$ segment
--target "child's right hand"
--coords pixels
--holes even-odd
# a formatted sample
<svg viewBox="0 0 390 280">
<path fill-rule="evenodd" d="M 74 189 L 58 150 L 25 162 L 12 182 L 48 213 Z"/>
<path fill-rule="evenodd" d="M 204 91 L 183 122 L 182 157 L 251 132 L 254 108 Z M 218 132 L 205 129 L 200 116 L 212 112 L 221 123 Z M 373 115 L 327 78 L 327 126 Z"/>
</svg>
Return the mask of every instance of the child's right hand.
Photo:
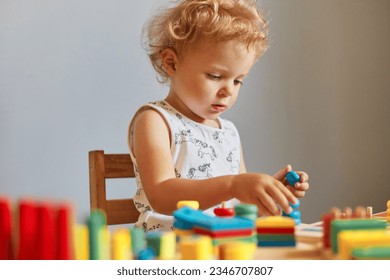
<svg viewBox="0 0 390 280">
<path fill-rule="evenodd" d="M 259 210 L 259 214 L 264 215 L 281 215 L 281 210 L 278 205 L 287 213 L 291 213 L 292 209 L 289 203 L 296 204 L 297 200 L 293 194 L 282 182 L 267 174 L 259 173 L 243 173 L 233 177 L 232 183 L 230 190 L 232 195 L 243 203 L 256 204 Z"/>
</svg>

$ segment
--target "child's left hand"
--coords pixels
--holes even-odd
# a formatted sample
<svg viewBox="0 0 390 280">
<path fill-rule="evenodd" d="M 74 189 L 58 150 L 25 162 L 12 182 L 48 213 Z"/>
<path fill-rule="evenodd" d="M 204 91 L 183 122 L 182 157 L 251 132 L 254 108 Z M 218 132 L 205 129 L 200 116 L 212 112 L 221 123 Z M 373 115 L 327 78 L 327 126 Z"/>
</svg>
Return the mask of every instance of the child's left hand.
<svg viewBox="0 0 390 280">
<path fill-rule="evenodd" d="M 287 181 L 286 180 L 286 174 L 291 171 L 292 171 L 292 167 L 289 163 L 285 168 L 283 168 L 273 175 L 274 178 L 282 182 L 297 198 L 301 198 L 305 196 L 305 192 L 309 189 L 309 185 L 308 181 L 309 177 L 308 174 L 302 171 L 295 171 L 300 177 L 300 182 L 298 182 L 293 186 L 288 185 Z"/>
</svg>

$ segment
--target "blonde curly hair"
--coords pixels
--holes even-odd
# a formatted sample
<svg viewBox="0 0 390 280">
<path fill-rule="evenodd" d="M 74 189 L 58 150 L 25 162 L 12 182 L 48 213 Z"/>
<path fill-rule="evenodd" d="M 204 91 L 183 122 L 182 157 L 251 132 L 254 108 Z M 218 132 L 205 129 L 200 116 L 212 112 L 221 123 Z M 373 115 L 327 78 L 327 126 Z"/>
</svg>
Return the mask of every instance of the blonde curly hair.
<svg viewBox="0 0 390 280">
<path fill-rule="evenodd" d="M 247 48 L 255 52 L 257 60 L 265 52 L 268 46 L 268 35 L 267 23 L 256 7 L 256 0 L 178 0 L 176 5 L 161 11 L 150 19 L 144 26 L 144 47 L 147 51 L 151 62 L 158 75 L 160 76 L 158 80 L 162 83 L 169 81 L 169 77 L 164 68 L 160 56 L 161 52 L 167 48 L 173 48 L 179 57 L 185 54 L 201 42 L 219 43 L 231 40 L 238 40 L 247 46 Z"/>
</svg>

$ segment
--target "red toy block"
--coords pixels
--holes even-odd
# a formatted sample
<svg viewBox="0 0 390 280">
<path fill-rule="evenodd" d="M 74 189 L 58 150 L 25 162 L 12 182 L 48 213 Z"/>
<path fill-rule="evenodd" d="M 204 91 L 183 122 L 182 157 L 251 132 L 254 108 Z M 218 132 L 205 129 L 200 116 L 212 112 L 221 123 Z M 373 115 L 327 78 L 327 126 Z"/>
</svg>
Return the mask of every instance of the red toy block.
<svg viewBox="0 0 390 280">
<path fill-rule="evenodd" d="M 38 222 L 38 226 L 37 228 L 38 232 L 37 237 L 37 259 L 42 260 L 51 260 L 55 259 L 56 255 L 56 246 L 55 248 L 56 241 L 56 237 L 55 226 L 56 228 L 55 219 L 55 211 L 52 204 L 47 203 L 40 203 L 37 207 Z"/>
<path fill-rule="evenodd" d="M 72 210 L 69 204 L 63 204 L 65 205 L 60 205 L 57 211 L 56 224 L 57 246 L 57 254 L 56 259 L 63 260 L 68 260 L 73 259 L 73 253 L 72 246 L 73 248 L 72 229 Z"/>
<path fill-rule="evenodd" d="M 295 232 L 295 228 L 266 228 L 259 227 L 255 229 L 258 234 L 294 234 Z"/>
<path fill-rule="evenodd" d="M 14 259 L 12 238 L 11 215 L 11 209 L 9 200 L 6 198 L 0 197 L 0 260 L 10 260 Z"/>
<path fill-rule="evenodd" d="M 233 237 L 240 236 L 238 237 L 245 236 L 250 236 L 253 234 L 253 230 L 251 229 L 240 229 L 224 230 L 212 231 L 198 227 L 194 227 L 194 232 L 198 234 L 207 235 L 213 238 Z"/>
<path fill-rule="evenodd" d="M 34 260 L 38 259 L 37 249 L 38 241 L 38 213 L 37 208 L 35 203 L 29 200 L 26 199 L 19 201 L 18 211 L 19 219 L 18 244 L 18 248 L 17 259 L 22 260 Z"/>
</svg>

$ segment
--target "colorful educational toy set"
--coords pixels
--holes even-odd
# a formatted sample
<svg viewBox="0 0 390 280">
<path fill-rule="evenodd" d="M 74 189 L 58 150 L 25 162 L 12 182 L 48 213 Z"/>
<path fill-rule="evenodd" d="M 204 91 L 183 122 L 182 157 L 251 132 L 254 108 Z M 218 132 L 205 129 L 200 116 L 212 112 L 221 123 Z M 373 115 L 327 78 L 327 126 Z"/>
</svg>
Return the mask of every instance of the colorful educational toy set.
<svg viewBox="0 0 390 280">
<path fill-rule="evenodd" d="M 67 204 L 39 201 L 28 199 L 20 200 L 15 207 L 6 197 L 0 197 L 0 260 L 48 260 L 52 259 L 67 260 L 71 259 L 82 260 L 133 260 L 180 260 L 254 260 L 266 250 L 292 249 L 295 254 L 300 254 L 300 243 L 307 242 L 322 252 L 321 259 L 390 259 L 390 199 L 387 203 L 387 211 L 372 216 L 372 208 L 357 207 L 353 212 L 351 208 L 342 210 L 335 208 L 322 216 L 321 226 L 314 229 L 314 239 L 302 239 L 302 232 L 310 232 L 311 227 L 300 223 L 300 217 L 287 215 L 262 217 L 257 216 L 257 206 L 249 204 L 240 204 L 233 208 L 220 207 L 214 210 L 215 216 L 210 216 L 199 210 L 199 204 L 195 201 L 180 201 L 174 215 L 174 231 L 158 231 L 145 233 L 142 229 L 130 227 L 122 227 L 111 229 L 107 226 L 105 213 L 98 209 L 91 211 L 86 224 L 75 224 L 72 208 Z"/>
</svg>

